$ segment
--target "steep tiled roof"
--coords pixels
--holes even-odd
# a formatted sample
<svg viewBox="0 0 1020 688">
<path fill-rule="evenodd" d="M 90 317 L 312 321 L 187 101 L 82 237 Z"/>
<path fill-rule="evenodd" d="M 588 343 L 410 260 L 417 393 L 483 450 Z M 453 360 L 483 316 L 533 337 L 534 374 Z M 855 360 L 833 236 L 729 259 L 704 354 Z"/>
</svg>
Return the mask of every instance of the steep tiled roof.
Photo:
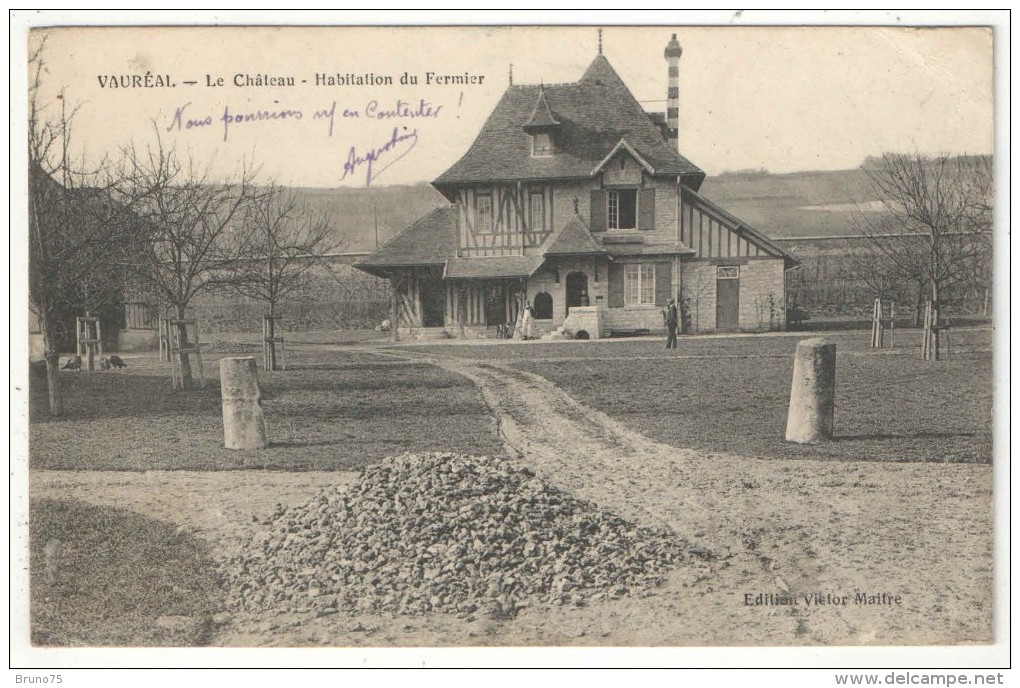
<svg viewBox="0 0 1020 688">
<path fill-rule="evenodd" d="M 425 265 L 443 265 L 448 258 L 456 255 L 458 242 L 457 231 L 457 210 L 455 206 L 445 206 L 437 209 L 413 223 L 354 266 L 374 274 L 379 274 L 389 267 Z"/>
<path fill-rule="evenodd" d="M 575 215 L 563 228 L 550 247 L 545 251 L 545 255 L 552 256 L 606 254 L 606 250 L 600 242 L 593 236 L 588 227 L 581 218 Z"/>
<path fill-rule="evenodd" d="M 544 261 L 543 256 L 497 256 L 495 257 L 464 257 L 452 258 L 447 262 L 443 278 L 451 279 L 456 278 L 501 278 L 528 277 L 535 273 Z"/>
<path fill-rule="evenodd" d="M 433 182 L 437 187 L 457 183 L 497 180 L 515 180 L 589 177 L 598 163 L 624 138 L 659 175 L 686 175 L 685 183 L 697 189 L 704 177 L 704 172 L 672 148 L 604 56 L 598 55 L 578 83 L 542 86 L 512 86 L 508 88 L 466 154 Z M 532 157 L 530 136 L 522 128 L 537 110 L 540 95 L 544 98 L 552 116 L 560 123 L 556 132 L 556 154 L 548 157 Z"/>
</svg>

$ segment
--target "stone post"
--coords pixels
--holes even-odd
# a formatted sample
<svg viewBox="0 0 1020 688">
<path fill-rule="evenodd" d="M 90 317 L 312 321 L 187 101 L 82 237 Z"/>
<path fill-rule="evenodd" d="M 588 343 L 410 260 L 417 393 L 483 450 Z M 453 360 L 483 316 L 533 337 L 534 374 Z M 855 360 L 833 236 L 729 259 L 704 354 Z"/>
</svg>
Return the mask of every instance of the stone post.
<svg viewBox="0 0 1020 688">
<path fill-rule="evenodd" d="M 266 424 L 261 402 L 261 396 L 258 384 L 256 359 L 252 357 L 227 357 L 220 360 L 220 372 L 224 435 L 224 446 L 228 449 L 260 449 L 268 447 L 269 443 Z"/>
<path fill-rule="evenodd" d="M 814 443 L 832 440 L 834 424 L 836 345 L 822 338 L 814 338 L 800 341 L 796 350 L 785 440 L 800 443 Z"/>
</svg>

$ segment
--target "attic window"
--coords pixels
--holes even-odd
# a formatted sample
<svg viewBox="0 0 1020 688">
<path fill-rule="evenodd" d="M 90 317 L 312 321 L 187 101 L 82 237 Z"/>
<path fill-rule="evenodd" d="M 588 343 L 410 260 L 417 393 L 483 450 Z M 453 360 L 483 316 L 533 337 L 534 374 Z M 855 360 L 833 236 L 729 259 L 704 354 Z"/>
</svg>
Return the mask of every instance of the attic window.
<svg viewBox="0 0 1020 688">
<path fill-rule="evenodd" d="M 532 155 L 535 157 L 545 157 L 552 156 L 554 152 L 552 138 L 552 134 L 548 132 L 538 132 L 532 135 Z"/>
</svg>

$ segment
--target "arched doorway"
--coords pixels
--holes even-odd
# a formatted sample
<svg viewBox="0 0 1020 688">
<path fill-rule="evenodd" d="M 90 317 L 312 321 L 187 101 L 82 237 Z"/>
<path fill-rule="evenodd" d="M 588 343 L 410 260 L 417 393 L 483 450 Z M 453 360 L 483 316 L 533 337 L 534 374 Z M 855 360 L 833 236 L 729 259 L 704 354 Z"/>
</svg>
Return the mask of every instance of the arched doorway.
<svg viewBox="0 0 1020 688">
<path fill-rule="evenodd" d="M 533 305 L 534 318 L 537 320 L 548 320 L 553 318 L 553 297 L 547 292 L 543 291 L 536 294 L 534 298 Z"/>
<path fill-rule="evenodd" d="M 566 305 L 568 314 L 571 307 L 589 305 L 588 286 L 588 279 L 586 273 L 580 272 L 571 272 L 566 277 L 566 283 L 565 287 L 566 295 Z"/>
</svg>

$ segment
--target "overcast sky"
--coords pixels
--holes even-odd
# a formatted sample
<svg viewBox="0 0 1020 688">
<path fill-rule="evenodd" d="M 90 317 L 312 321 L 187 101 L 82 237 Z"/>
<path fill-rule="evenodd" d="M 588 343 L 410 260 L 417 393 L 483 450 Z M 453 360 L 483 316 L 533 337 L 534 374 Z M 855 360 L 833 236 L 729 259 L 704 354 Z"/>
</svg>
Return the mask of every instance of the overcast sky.
<svg viewBox="0 0 1020 688">
<path fill-rule="evenodd" d="M 255 155 L 266 177 L 302 186 L 365 186 L 368 163 L 353 160 L 390 143 L 396 125 L 400 139 L 377 155 L 372 185 L 431 181 L 463 154 L 507 86 L 511 62 L 515 84 L 576 81 L 597 53 L 596 28 L 121 28 L 48 30 L 44 101 L 62 89 L 69 104 L 79 104 L 74 143 L 94 156 L 153 141 L 153 119 L 165 138 L 187 149 L 222 176 L 236 169 L 241 157 Z M 761 167 L 775 172 L 856 167 L 867 156 L 889 151 L 991 153 L 993 149 L 992 31 L 978 28 L 918 29 L 872 27 L 658 27 L 606 27 L 603 36 L 604 53 L 646 109 L 664 111 L 667 79 L 663 49 L 674 31 L 684 49 L 680 72 L 680 141 L 682 153 L 709 173 Z M 394 86 L 315 86 L 316 74 L 393 76 Z M 106 77 L 141 75 L 168 75 L 176 88 L 111 88 Z M 379 111 L 393 109 L 398 101 L 433 109 L 430 117 L 373 120 L 372 101 Z M 224 125 L 223 117 L 260 111 L 301 111 L 302 118 Z M 295 77 L 294 87 L 239 87 L 232 84 L 237 75 Z M 475 77 L 481 84 L 425 84 L 426 73 Z M 331 108 L 337 102 L 331 135 L 328 119 L 315 119 L 315 110 Z M 187 128 L 187 120 L 209 117 L 209 126 Z M 418 85 L 400 85 L 404 72 L 419 77 Z M 222 76 L 225 87 L 207 87 L 207 76 L 214 82 Z M 343 108 L 359 113 L 358 118 L 342 118 Z"/>
</svg>

